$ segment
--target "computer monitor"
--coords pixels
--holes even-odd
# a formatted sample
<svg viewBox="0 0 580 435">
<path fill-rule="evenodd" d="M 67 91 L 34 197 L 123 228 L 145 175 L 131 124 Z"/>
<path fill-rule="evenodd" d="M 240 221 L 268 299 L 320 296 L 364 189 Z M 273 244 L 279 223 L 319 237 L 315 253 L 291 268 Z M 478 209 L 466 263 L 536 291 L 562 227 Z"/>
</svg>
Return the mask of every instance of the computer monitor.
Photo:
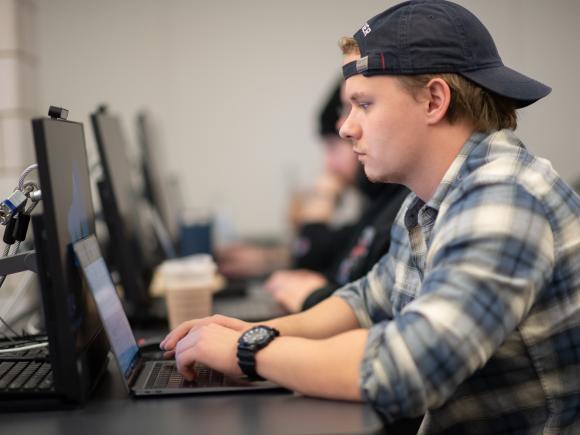
<svg viewBox="0 0 580 435">
<path fill-rule="evenodd" d="M 177 233 L 179 207 L 178 202 L 178 192 L 170 189 L 168 182 L 162 175 L 161 166 L 162 156 L 150 115 L 143 111 L 137 114 L 137 134 L 140 151 L 140 166 L 143 182 L 143 195 L 152 207 L 154 228 L 159 248 L 166 259 L 176 257 L 175 248 Z"/>
<path fill-rule="evenodd" d="M 160 219 L 154 219 L 155 227 L 155 233 L 158 244 L 165 258 L 172 258 L 176 256 L 184 256 L 202 253 L 211 253 L 212 245 L 211 235 L 212 227 L 212 219 L 207 216 L 195 219 L 201 221 L 193 223 L 187 221 L 191 213 L 186 213 L 178 181 L 175 177 L 163 177 L 161 169 L 164 159 L 164 155 L 159 146 L 157 135 L 157 130 L 150 115 L 143 110 L 137 116 L 137 134 L 139 141 L 141 153 L 141 169 L 143 181 L 144 195 L 159 215 Z M 167 246 L 167 233 L 171 241 L 171 249 Z"/>
<path fill-rule="evenodd" d="M 138 229 L 136 225 L 138 209 L 138 193 L 133 184 L 132 175 L 132 170 L 127 151 L 126 141 L 119 118 L 111 115 L 102 109 L 91 115 L 92 123 L 105 181 L 111 184 L 114 201 L 125 226 L 128 237 L 133 237 Z"/>
<path fill-rule="evenodd" d="M 114 267 L 120 275 L 122 285 L 124 289 L 127 315 L 135 323 L 147 322 L 150 317 L 151 299 L 148 293 L 148 285 L 151 278 L 153 268 L 161 259 L 155 251 L 150 242 L 154 232 L 151 226 L 142 220 L 140 196 L 133 184 L 131 167 L 127 153 L 126 141 L 119 118 L 110 114 L 102 109 L 90 115 L 102 166 L 102 177 L 97 183 L 102 206 L 102 211 L 109 233 L 110 250 Z"/>
<path fill-rule="evenodd" d="M 55 385 L 55 395 L 67 402 L 80 403 L 87 399 L 97 380 L 106 368 L 109 345 L 94 303 L 83 281 L 75 259 L 72 244 L 95 232 L 94 212 L 92 205 L 90 183 L 83 127 L 80 123 L 44 118 L 32 120 L 32 124 L 42 196 L 42 210 L 33 215 L 34 242 L 37 255 L 37 264 L 41 286 L 46 329 L 49 340 L 49 349 Z"/>
<path fill-rule="evenodd" d="M 140 160 L 140 167 L 143 178 L 143 188 L 144 196 L 157 211 L 163 220 L 166 227 L 169 223 L 162 190 L 162 178 L 156 160 L 158 156 L 152 142 L 154 142 L 151 121 L 148 115 L 144 112 L 137 113 L 137 131 L 138 141 L 141 153 Z"/>
</svg>

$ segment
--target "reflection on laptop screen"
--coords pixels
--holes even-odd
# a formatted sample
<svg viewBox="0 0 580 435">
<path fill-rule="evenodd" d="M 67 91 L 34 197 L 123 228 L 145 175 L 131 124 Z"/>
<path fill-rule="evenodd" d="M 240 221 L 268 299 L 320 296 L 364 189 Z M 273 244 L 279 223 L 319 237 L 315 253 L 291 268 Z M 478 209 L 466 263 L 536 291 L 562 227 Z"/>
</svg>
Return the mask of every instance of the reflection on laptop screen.
<svg viewBox="0 0 580 435">
<path fill-rule="evenodd" d="M 111 279 L 109 271 L 102 257 L 98 243 L 95 237 L 91 236 L 74 244 L 74 250 L 82 268 L 90 289 L 93 295 L 112 348 L 114 354 L 125 376 L 127 376 L 138 353 L 138 347 L 117 293 Z"/>
</svg>

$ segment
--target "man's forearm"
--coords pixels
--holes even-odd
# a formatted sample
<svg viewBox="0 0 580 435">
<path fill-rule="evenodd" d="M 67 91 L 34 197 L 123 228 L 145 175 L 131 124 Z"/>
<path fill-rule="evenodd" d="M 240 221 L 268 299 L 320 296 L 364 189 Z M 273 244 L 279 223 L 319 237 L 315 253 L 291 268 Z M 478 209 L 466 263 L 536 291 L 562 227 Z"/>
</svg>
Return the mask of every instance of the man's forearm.
<svg viewBox="0 0 580 435">
<path fill-rule="evenodd" d="M 321 339 L 330 337 L 361 327 L 351 308 L 342 298 L 336 297 L 331 297 L 304 312 L 271 320 L 263 323 L 280 330 L 282 336 L 290 336 L 317 339 Z"/>
<path fill-rule="evenodd" d="M 279 337 L 256 354 L 257 370 L 260 375 L 274 382 L 300 393 L 324 398 L 361 401 L 359 384 L 361 363 L 368 334 L 368 329 L 355 329 L 324 340 L 316 340 L 297 337 Z"/>
</svg>

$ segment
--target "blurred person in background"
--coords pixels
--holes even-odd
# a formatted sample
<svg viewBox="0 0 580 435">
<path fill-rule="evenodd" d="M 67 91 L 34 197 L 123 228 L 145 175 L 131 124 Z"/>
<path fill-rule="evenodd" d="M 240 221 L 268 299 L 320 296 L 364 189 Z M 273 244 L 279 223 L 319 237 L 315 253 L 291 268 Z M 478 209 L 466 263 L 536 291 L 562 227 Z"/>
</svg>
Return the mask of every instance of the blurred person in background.
<svg viewBox="0 0 580 435">
<path fill-rule="evenodd" d="M 344 179 L 351 173 L 355 173 L 351 182 L 366 199 L 366 205 L 359 219 L 353 224 L 339 229 L 340 236 L 334 241 L 332 231 L 328 231 L 319 223 L 310 223 L 303 226 L 296 243 L 298 247 L 304 245 L 309 248 L 301 255 L 295 255 L 294 270 L 281 270 L 274 273 L 265 284 L 265 288 L 288 312 L 296 312 L 310 308 L 331 295 L 336 289 L 365 275 L 389 249 L 391 227 L 402 203 L 409 192 L 407 188 L 397 184 L 372 183 L 368 180 L 363 168 L 355 158 L 356 168 L 354 172 L 345 162 L 351 162 L 355 156 L 350 142 L 339 137 L 338 132 L 350 110 L 350 104 L 344 94 L 344 86 L 340 85 L 331 102 L 335 107 L 322 125 L 327 125 L 326 146 L 335 148 L 333 152 L 326 152 L 327 167 L 332 168 L 334 173 L 342 174 Z M 319 242 L 314 246 L 313 241 Z"/>
<path fill-rule="evenodd" d="M 324 171 L 315 182 L 312 189 L 293 193 L 289 208 L 289 221 L 296 234 L 295 241 L 291 246 L 284 245 L 266 246 L 253 243 L 239 243 L 219 248 L 216 255 L 221 273 L 230 279 L 262 278 L 279 269 L 297 267 L 317 271 L 324 271 L 333 264 L 337 252 L 341 252 L 350 238 L 365 202 L 358 186 L 360 180 L 361 168 L 349 144 L 339 138 L 336 126 L 342 111 L 340 89 L 340 83 L 338 83 L 325 103 L 319 115 L 318 128 L 322 143 L 324 156 Z"/>
</svg>

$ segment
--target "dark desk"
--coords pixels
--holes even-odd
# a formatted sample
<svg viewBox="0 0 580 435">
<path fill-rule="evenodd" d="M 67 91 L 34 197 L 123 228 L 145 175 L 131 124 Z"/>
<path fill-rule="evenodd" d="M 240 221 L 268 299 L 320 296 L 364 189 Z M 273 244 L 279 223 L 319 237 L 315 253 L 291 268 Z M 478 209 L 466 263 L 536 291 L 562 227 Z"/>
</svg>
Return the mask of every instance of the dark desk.
<svg viewBox="0 0 580 435">
<path fill-rule="evenodd" d="M 0 414 L 0 433 L 4 435 L 36 434 L 49 435 L 96 435 L 137 434 L 141 435 L 216 434 L 222 435 L 231 434 L 378 434 L 383 430 L 381 422 L 369 406 L 358 404 L 308 398 L 289 393 L 271 392 L 252 394 L 235 394 L 170 397 L 135 400 L 128 397 L 115 367 L 110 362 L 109 371 L 100 384 L 92 400 L 82 409 L 66 411 Z"/>
</svg>

